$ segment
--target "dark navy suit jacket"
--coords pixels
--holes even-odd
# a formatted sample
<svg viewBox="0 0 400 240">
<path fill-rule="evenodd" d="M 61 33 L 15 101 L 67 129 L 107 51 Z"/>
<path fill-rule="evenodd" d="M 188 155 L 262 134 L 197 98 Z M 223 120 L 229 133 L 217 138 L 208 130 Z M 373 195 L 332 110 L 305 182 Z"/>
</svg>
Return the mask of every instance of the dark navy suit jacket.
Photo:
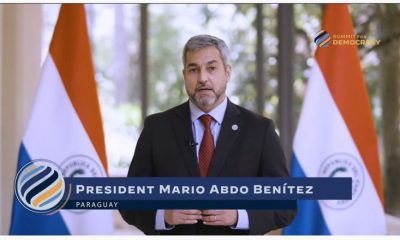
<svg viewBox="0 0 400 240">
<path fill-rule="evenodd" d="M 228 101 L 227 107 L 209 171 L 208 176 L 213 177 L 285 177 L 289 176 L 285 158 L 272 121 L 249 111 Z M 155 114 L 146 118 L 143 130 L 138 140 L 133 159 L 127 177 L 200 177 L 199 169 L 195 149 L 190 143 L 194 142 L 191 123 L 189 103 L 187 102 L 164 112 Z M 166 234 L 201 235 L 210 234 L 214 235 L 243 234 L 264 234 L 272 230 L 286 226 L 295 218 L 295 211 L 289 210 L 247 210 L 249 218 L 249 230 L 234 230 L 229 227 L 215 226 L 207 226 L 201 223 L 190 225 L 179 225 L 168 231 L 155 231 L 155 220 L 156 210 L 152 211 L 120 211 L 125 221 L 139 228 L 146 234 Z M 234 124 L 238 126 L 237 130 L 231 129 Z"/>
</svg>

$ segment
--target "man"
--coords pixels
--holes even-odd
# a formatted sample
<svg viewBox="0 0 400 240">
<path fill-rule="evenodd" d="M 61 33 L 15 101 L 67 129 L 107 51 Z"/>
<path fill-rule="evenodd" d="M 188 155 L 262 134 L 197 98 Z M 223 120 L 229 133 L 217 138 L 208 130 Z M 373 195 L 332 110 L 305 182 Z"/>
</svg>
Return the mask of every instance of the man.
<svg viewBox="0 0 400 240">
<path fill-rule="evenodd" d="M 249 111 L 230 102 L 226 96 L 226 86 L 230 79 L 232 70 L 229 61 L 229 50 L 224 41 L 215 37 L 207 35 L 199 35 L 191 38 L 185 45 L 182 58 L 184 66 L 183 73 L 186 91 L 189 97 L 189 101 L 164 112 L 149 116 L 145 121 L 144 128 L 138 141 L 133 159 L 127 177 L 217 177 L 285 177 L 289 176 L 282 149 L 272 121 Z M 183 234 L 187 235 L 202 234 L 264 234 L 271 230 L 286 226 L 292 221 L 295 215 L 294 211 L 250 210 L 202 210 L 198 209 L 184 210 L 160 210 L 154 211 L 121 211 L 124 220 L 130 224 L 135 225 L 146 234 Z"/>
</svg>

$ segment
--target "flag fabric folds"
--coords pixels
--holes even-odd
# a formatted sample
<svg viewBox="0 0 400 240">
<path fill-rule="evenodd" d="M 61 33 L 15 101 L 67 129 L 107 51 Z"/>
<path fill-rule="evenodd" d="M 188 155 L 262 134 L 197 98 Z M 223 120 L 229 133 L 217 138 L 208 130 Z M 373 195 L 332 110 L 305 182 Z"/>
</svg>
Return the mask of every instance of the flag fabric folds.
<svg viewBox="0 0 400 240">
<path fill-rule="evenodd" d="M 293 224 L 283 230 L 285 235 L 315 235 L 319 234 L 330 235 L 372 235 L 385 234 L 386 228 L 384 215 L 382 187 L 376 135 L 366 87 L 361 69 L 357 46 L 349 46 L 331 44 L 317 50 L 315 63 L 312 69 L 305 96 L 304 102 L 293 144 L 292 173 L 293 177 L 352 177 L 352 200 L 337 200 L 299 201 L 298 214 Z M 326 4 L 322 28 L 332 36 L 337 34 L 355 37 L 350 14 L 346 4 Z"/>
<path fill-rule="evenodd" d="M 50 50 L 42 68 L 42 74 L 29 122 L 20 147 L 17 170 L 30 161 L 37 159 L 47 159 L 58 165 L 63 173 L 64 177 L 102 177 L 107 176 L 107 166 L 103 131 L 90 48 L 90 44 L 86 24 L 84 4 L 64 4 L 61 8 L 50 46 Z M 69 210 L 62 210 L 50 215 L 45 215 L 34 213 L 24 208 L 14 196 L 10 234 L 17 235 L 24 235 L 49 234 L 54 235 L 113 234 L 112 212 L 105 210 L 87 210 L 83 211 Z"/>
</svg>

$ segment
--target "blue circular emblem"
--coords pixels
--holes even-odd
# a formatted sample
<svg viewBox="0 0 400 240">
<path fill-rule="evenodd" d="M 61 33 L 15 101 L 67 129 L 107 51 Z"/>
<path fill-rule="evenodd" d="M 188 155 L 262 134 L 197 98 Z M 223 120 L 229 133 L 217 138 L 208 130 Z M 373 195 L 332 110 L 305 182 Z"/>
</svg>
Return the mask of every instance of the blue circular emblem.
<svg viewBox="0 0 400 240">
<path fill-rule="evenodd" d="M 59 209 L 64 202 L 66 190 L 64 179 L 57 165 L 48 160 L 41 159 L 39 160 L 34 160 L 29 162 L 19 170 L 15 179 L 14 187 L 17 198 L 22 205 L 27 209 L 33 212 L 40 213 L 50 213 Z"/>
</svg>

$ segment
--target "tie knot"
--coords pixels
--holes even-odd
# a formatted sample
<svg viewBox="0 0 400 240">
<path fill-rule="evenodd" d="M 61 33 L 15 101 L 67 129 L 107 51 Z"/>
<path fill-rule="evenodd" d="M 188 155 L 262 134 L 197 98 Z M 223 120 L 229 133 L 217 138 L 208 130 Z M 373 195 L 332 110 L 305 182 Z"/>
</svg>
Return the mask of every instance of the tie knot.
<svg viewBox="0 0 400 240">
<path fill-rule="evenodd" d="M 210 115 L 206 114 L 203 115 L 199 118 L 202 123 L 203 124 L 205 128 L 210 128 L 211 123 L 212 119 L 212 117 Z"/>
</svg>

